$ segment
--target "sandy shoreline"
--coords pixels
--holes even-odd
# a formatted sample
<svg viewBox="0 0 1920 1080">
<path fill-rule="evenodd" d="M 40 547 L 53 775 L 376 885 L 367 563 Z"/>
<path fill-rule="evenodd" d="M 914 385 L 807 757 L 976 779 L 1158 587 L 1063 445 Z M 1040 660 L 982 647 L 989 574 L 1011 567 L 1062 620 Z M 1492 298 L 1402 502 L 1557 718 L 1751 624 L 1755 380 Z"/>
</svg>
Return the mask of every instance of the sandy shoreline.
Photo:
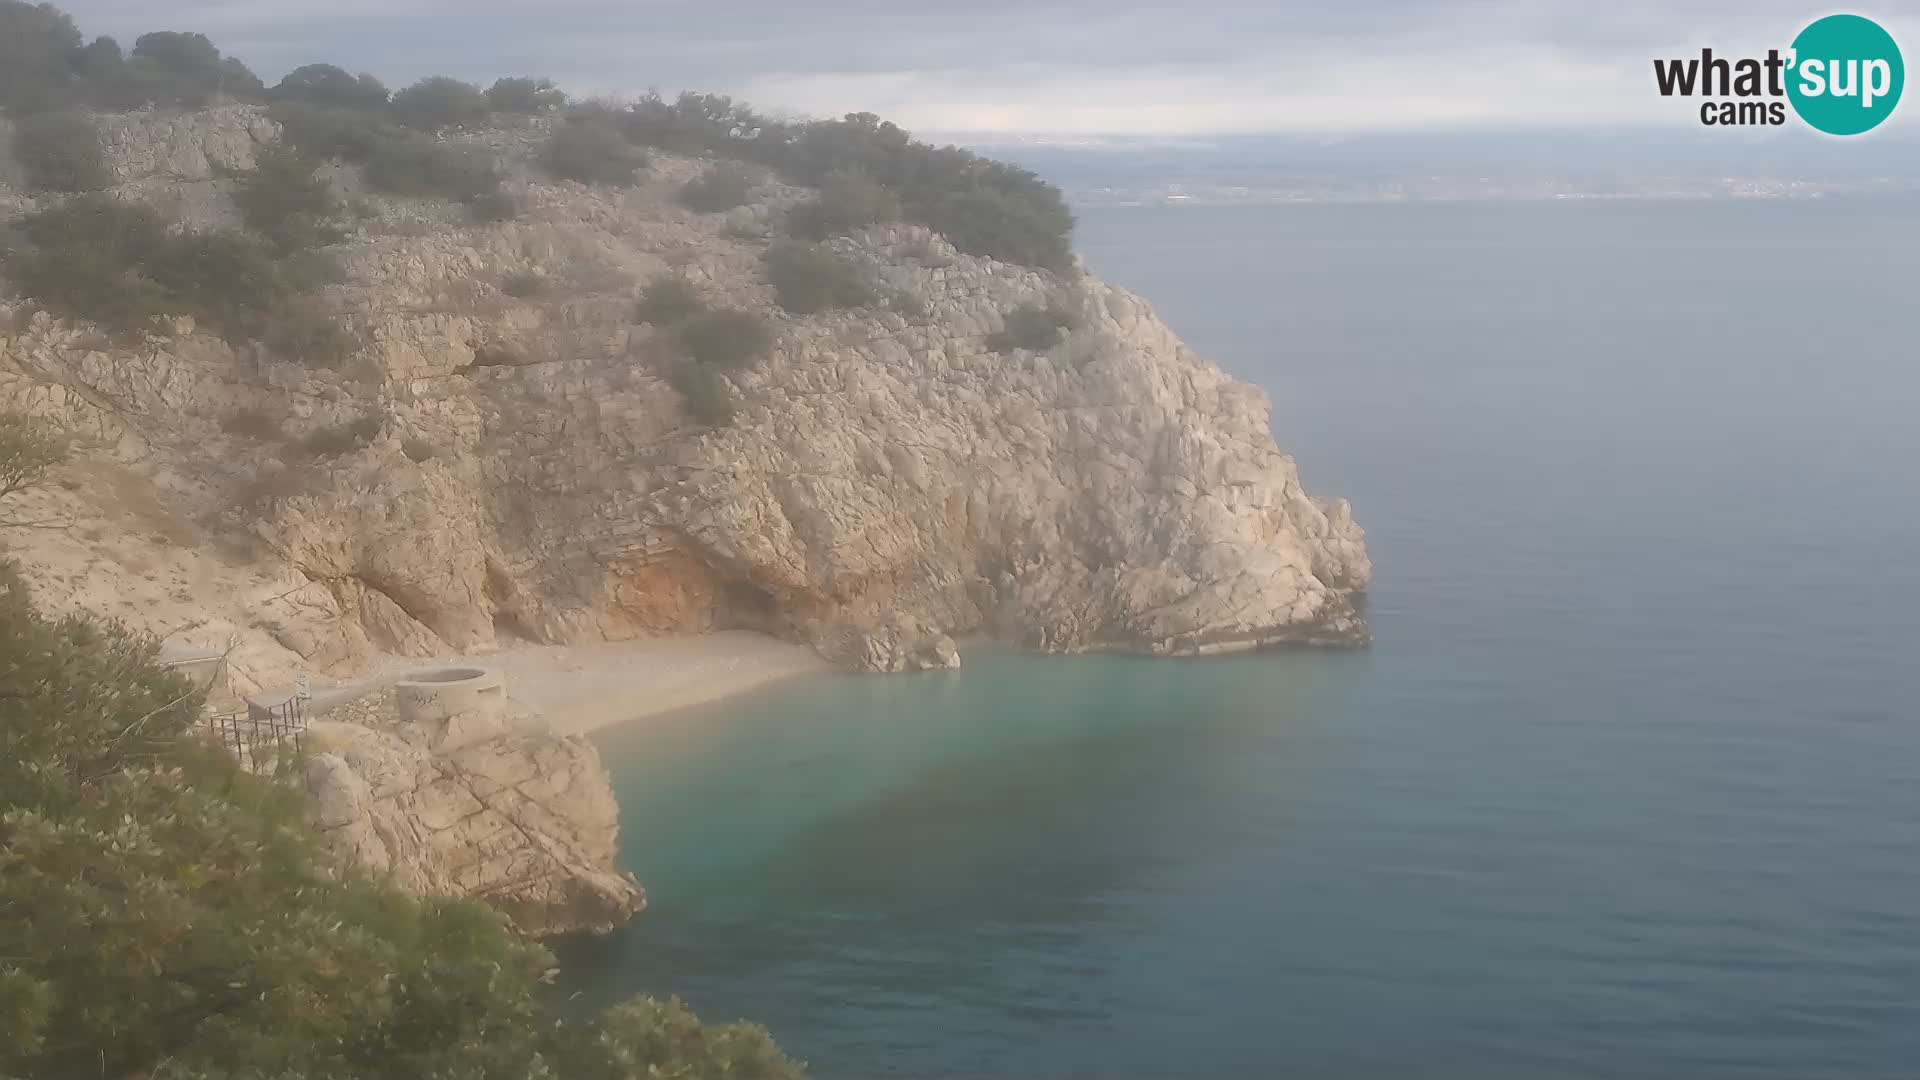
<svg viewBox="0 0 1920 1080">
<path fill-rule="evenodd" d="M 457 664 L 484 666 L 504 673 L 509 697 L 545 717 L 557 734 L 580 734 L 734 696 L 789 677 L 834 669 L 810 649 L 749 631 L 723 631 L 705 635 L 557 646 L 518 645 L 487 655 L 449 657 L 440 661 L 396 661 L 378 673 L 336 688 L 316 691 L 315 706 L 322 708 L 375 691 L 414 671 Z"/>
</svg>

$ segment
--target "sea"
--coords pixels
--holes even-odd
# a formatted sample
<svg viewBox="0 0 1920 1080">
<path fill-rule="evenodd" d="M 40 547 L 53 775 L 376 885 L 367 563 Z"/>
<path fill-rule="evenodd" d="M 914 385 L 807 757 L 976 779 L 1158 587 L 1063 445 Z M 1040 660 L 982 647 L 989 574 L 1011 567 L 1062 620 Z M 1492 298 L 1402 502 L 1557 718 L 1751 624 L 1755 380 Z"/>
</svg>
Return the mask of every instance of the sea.
<svg viewBox="0 0 1920 1080">
<path fill-rule="evenodd" d="M 622 803 L 622 860 L 650 889 L 652 909 L 610 939 L 562 944 L 563 985 L 582 1009 L 638 992 L 679 995 L 709 1020 L 757 1020 L 820 1078 L 967 1077 L 1882 1078 L 1920 1076 L 1920 306 L 1920 206 L 1902 202 L 1732 200 L 1087 207 L 1077 243 L 1092 270 L 1145 296 L 1191 345 L 1271 394 L 1273 432 L 1315 495 L 1351 498 L 1375 562 L 1371 648 L 1187 660 L 1041 657 L 974 648 L 960 672 L 886 678 L 826 675 L 598 736 Z"/>
</svg>

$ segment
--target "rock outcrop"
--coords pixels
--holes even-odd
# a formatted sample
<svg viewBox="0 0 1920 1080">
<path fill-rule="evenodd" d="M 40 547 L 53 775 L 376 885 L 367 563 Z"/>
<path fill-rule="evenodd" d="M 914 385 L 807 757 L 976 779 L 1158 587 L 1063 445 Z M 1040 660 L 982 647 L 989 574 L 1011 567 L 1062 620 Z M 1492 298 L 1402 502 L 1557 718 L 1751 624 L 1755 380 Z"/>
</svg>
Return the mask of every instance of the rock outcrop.
<svg viewBox="0 0 1920 1080">
<path fill-rule="evenodd" d="M 1359 600 L 1371 568 L 1348 505 L 1311 499 L 1270 432 L 1266 397 L 1186 348 L 1142 299 L 1085 274 L 1059 275 L 963 254 L 924 227 L 876 226 L 830 241 L 875 297 L 861 308 L 795 316 L 779 309 L 762 263 L 790 208 L 812 193 L 764 177 L 747 204 L 719 215 L 690 212 L 674 196 L 706 163 L 659 153 L 630 188 L 548 181 L 532 165 L 543 133 L 540 122 L 468 136 L 502 160 L 518 217 L 481 224 L 461 205 L 376 195 L 348 165 L 326 173 L 355 211 L 348 239 L 330 249 L 345 273 L 315 297 L 361 344 L 341 370 L 300 367 L 259 344 L 231 344 L 180 317 L 128 339 L 55 318 L 28 298 L 0 299 L 0 404 L 54 420 L 82 449 L 61 483 L 30 494 L 22 513 L 72 526 L 8 538 L 46 606 L 111 614 L 143 630 L 227 650 L 240 692 L 289 684 L 297 674 L 350 675 L 383 658 L 484 652 L 505 638 L 555 643 L 749 627 L 804 642 L 856 669 L 902 672 L 957 667 L 956 636 L 990 636 L 1047 651 L 1122 649 L 1161 654 L 1366 640 Z M 527 731 L 449 745 L 382 725 L 320 724 L 308 774 L 318 824 L 338 847 L 421 893 L 485 896 L 530 931 L 614 925 L 642 903 L 636 885 L 610 869 L 615 807 L 588 745 Z M 150 200 L 190 228 L 234 227 L 231 180 L 277 132 L 260 108 L 230 107 L 100 118 L 119 198 Z M 634 317 L 645 283 L 668 272 L 694 283 L 707 302 L 759 312 L 775 333 L 769 356 L 725 378 L 736 416 L 719 428 L 695 422 L 670 377 L 687 362 L 673 332 Z M 1052 311 L 1065 332 L 1042 350 L 1008 348 L 997 336 L 1023 307 Z M 7 187 L 17 171 L 0 154 L 0 219 L 57 199 Z"/>
<path fill-rule="evenodd" d="M 480 898 L 506 915 L 523 933 L 539 936 L 578 931 L 603 932 L 621 924 L 645 907 L 645 894 L 633 877 L 615 869 L 618 810 L 597 751 L 581 737 L 557 737 L 526 717 L 513 729 L 450 742 L 423 727 L 402 722 L 390 692 L 309 725 L 302 766 L 309 821 L 333 850 L 417 895 Z"/>
<path fill-rule="evenodd" d="M 672 197 L 703 165 L 663 155 L 631 190 L 544 181 L 529 164 L 540 133 L 524 129 L 481 136 L 506 162 L 525 212 L 515 221 L 473 225 L 457 205 L 366 196 L 351 169 L 335 169 L 335 185 L 357 198 L 363 220 L 338 254 L 348 278 L 324 297 L 365 343 L 353 372 L 304 370 L 179 325 L 132 351 L 16 307 L 0 346 L 0 397 L 50 415 L 149 469 L 199 477 L 200 517 L 251 532 L 286 581 L 318 587 L 337 627 L 263 617 L 252 622 L 317 669 L 352 670 L 372 651 L 414 655 L 490 648 L 502 633 L 550 643 L 746 626 L 817 643 L 871 669 L 935 667 L 900 637 L 987 634 L 1051 652 L 1118 648 L 1173 655 L 1279 643 L 1365 640 L 1357 599 L 1370 575 L 1362 535 L 1345 503 L 1312 500 L 1270 434 L 1265 396 L 1187 349 L 1140 298 L 1086 275 L 1068 278 L 967 255 L 919 227 L 874 227 L 832 243 L 865 274 L 878 298 L 870 307 L 805 316 L 782 314 L 762 276 L 761 257 L 785 210 L 808 193 L 767 180 L 749 205 L 724 214 L 693 214 Z M 770 358 L 731 379 L 739 416 L 718 430 L 691 422 L 665 378 L 679 359 L 670 335 L 633 319 L 632 300 L 648 279 L 670 270 L 695 282 L 710 301 L 769 313 L 778 335 Z M 112 117 L 104 121 L 115 169 L 133 188 L 164 176 L 213 192 L 273 134 L 259 110 L 231 106 L 201 114 Z M 1045 351 L 994 351 L 991 338 L 1023 304 L 1060 311 L 1070 329 Z M 357 421 L 371 434 L 360 450 L 327 459 L 299 450 L 307 435 Z M 236 414 L 271 415 L 275 431 L 236 433 Z M 515 273 L 541 279 L 537 295 L 511 296 L 502 284 Z M 851 632 L 875 647 L 834 650 Z"/>
</svg>

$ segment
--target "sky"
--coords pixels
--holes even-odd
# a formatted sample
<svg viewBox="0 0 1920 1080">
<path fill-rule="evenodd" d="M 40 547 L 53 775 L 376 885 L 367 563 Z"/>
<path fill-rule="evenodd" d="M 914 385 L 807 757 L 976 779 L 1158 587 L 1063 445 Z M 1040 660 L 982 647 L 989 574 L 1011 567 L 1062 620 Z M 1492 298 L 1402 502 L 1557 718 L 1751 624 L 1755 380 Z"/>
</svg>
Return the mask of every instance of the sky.
<svg viewBox="0 0 1920 1080">
<path fill-rule="evenodd" d="M 1796 0 L 1325 0 L 1321 2 L 1082 0 L 750 0 L 67 0 L 62 4 L 89 34 L 112 34 L 125 46 L 147 29 L 199 30 L 271 83 L 294 66 L 319 60 L 374 74 L 395 87 L 433 73 L 485 82 L 505 74 L 548 75 L 577 95 L 631 96 L 651 89 L 726 92 L 773 113 L 814 116 L 871 110 L 917 131 L 1127 135 L 1668 128 L 1695 124 L 1695 103 L 1661 99 L 1653 89 L 1652 59 L 1696 55 L 1704 45 L 1737 57 L 1786 47 L 1800 27 L 1831 10 Z M 1849 10 L 1875 18 L 1913 53 L 1920 48 L 1920 0 L 1897 0 Z M 1908 105 L 1886 125 L 1920 125 Z"/>
</svg>

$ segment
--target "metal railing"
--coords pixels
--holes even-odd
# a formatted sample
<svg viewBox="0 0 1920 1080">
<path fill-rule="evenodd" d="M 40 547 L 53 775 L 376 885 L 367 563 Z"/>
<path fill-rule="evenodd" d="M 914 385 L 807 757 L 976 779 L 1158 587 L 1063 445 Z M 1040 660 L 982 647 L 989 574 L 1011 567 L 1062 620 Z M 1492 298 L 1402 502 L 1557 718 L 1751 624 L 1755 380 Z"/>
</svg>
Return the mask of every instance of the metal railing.
<svg viewBox="0 0 1920 1080">
<path fill-rule="evenodd" d="M 290 745 L 297 754 L 301 748 L 302 738 L 307 726 L 307 694 L 296 693 L 275 706 L 250 705 L 242 712 L 206 712 L 199 725 L 205 735 L 231 753 L 243 768 L 255 770 L 271 765 L 281 749 Z"/>
</svg>

